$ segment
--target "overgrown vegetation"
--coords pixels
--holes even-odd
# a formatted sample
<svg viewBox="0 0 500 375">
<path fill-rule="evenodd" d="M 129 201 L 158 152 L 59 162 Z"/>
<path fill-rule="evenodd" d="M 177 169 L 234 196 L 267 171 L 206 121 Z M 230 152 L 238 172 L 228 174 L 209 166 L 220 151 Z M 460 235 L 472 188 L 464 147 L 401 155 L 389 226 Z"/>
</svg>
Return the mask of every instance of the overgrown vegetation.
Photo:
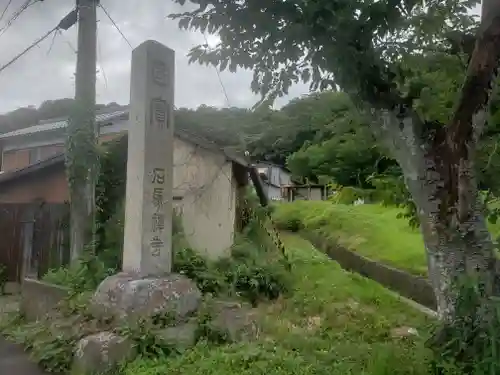
<svg viewBox="0 0 500 375">
<path fill-rule="evenodd" d="M 273 216 L 276 224 L 280 229 L 294 232 L 302 230 L 311 231 L 322 236 L 333 244 L 337 244 L 366 257 L 409 272 L 416 275 L 427 275 L 427 264 L 423 240 L 419 229 L 408 225 L 407 219 L 403 217 L 401 209 L 394 207 L 377 204 L 367 204 L 357 205 L 336 203 L 329 201 L 298 201 L 291 203 L 277 204 Z M 489 229 L 493 236 L 500 236 L 500 228 L 498 224 L 490 224 Z"/>
<path fill-rule="evenodd" d="M 287 292 L 287 286 L 290 282 L 287 261 L 278 250 L 266 231 L 268 224 L 265 209 L 259 206 L 254 195 L 248 192 L 246 200 L 246 205 L 251 205 L 253 216 L 248 220 L 243 232 L 239 234 L 231 250 L 230 256 L 217 260 L 210 260 L 189 246 L 183 234 L 181 218 L 174 213 L 173 228 L 173 272 L 184 274 L 195 282 L 203 293 L 235 295 L 249 301 L 254 305 L 260 300 L 275 299 Z M 121 257 L 122 249 L 120 245 L 123 237 L 124 211 L 120 208 L 111 215 L 100 214 L 103 222 L 101 234 L 105 235 L 104 246 L 97 246 L 100 250 L 96 256 L 89 252 L 78 262 L 69 266 L 49 271 L 44 277 L 45 281 L 68 287 L 77 293 L 95 289 L 103 279 L 119 270 L 121 266 Z M 108 204 L 112 199 L 101 202 Z"/>
<path fill-rule="evenodd" d="M 118 271 L 120 267 L 118 254 L 122 251 L 121 247 L 97 247 L 101 250 L 96 255 L 92 251 L 93 247 L 89 247 L 82 258 L 69 266 L 50 271 L 43 277 L 44 281 L 63 286 L 68 288 L 68 296 L 61 305 L 55 315 L 34 323 L 27 323 L 16 318 L 6 329 L 7 335 L 30 350 L 35 360 L 50 372 L 67 372 L 72 362 L 73 350 L 77 342 L 84 336 L 110 329 L 132 340 L 137 351 L 142 358 L 156 358 L 179 354 L 184 349 L 173 346 L 158 334 L 173 322 L 166 316 L 156 316 L 151 319 L 141 319 L 131 325 L 115 327 L 110 326 L 110 321 L 95 318 L 88 309 L 89 299 L 96 288 L 106 277 Z M 254 207 L 255 216 L 250 218 L 244 231 L 237 240 L 230 257 L 214 260 L 206 259 L 188 246 L 183 234 L 181 219 L 174 215 L 173 232 L 173 248 L 174 254 L 173 271 L 184 274 L 196 282 L 207 300 L 204 308 L 199 311 L 197 322 L 196 340 L 219 345 L 230 341 L 226 332 L 220 331 L 211 324 L 210 306 L 208 302 L 211 298 L 218 297 L 247 301 L 254 306 L 265 301 L 274 300 L 289 293 L 292 283 L 286 261 L 265 234 L 263 221 L 267 219 L 261 208 Z M 101 212 L 101 217 L 105 223 L 102 232 L 105 236 L 104 244 L 119 244 L 118 238 L 123 238 L 123 217 L 116 219 L 116 215 L 123 215 L 123 211 L 118 210 L 111 215 L 106 216 Z M 253 204 L 255 197 L 248 195 L 247 204 Z M 114 230 L 108 230 L 108 226 L 112 226 Z"/>
<path fill-rule="evenodd" d="M 321 0 L 310 2 L 273 2 L 272 6 L 253 0 L 232 4 L 215 0 L 200 1 L 190 0 L 194 7 L 169 16 L 178 20 L 180 28 L 218 34 L 221 40 L 216 46 L 198 45 L 190 51 L 191 61 L 213 65 L 222 70 L 235 71 L 239 68 L 253 71 L 252 91 L 261 95 L 260 104 L 268 105 L 278 97 L 288 94 L 291 86 L 300 81 L 310 83 L 311 89 L 335 89 L 348 94 L 361 114 L 367 118 L 379 141 L 384 143 L 399 166 L 416 210 L 404 213 L 409 216 L 416 212 L 421 223 L 431 282 L 442 322 L 455 322 L 458 337 L 465 328 L 462 322 L 490 321 L 489 313 L 500 288 L 497 270 L 500 264 L 496 256 L 494 243 L 486 233 L 483 208 L 479 202 L 481 190 L 494 189 L 497 184 L 491 173 L 473 169 L 481 166 L 484 155 L 480 150 L 486 145 L 494 145 L 490 155 L 497 154 L 498 124 L 488 113 L 498 111 L 498 72 L 500 52 L 500 5 L 496 0 L 407 1 Z M 460 299 L 468 297 L 457 281 L 463 277 L 477 280 L 481 293 L 479 306 L 472 304 L 463 309 L 456 309 Z M 478 346 L 474 355 L 478 361 L 492 351 L 500 358 L 497 346 Z M 337 165 L 328 162 L 318 164 L 322 169 L 337 171 Z M 482 12 L 481 22 L 471 13 L 478 10 Z M 313 165 L 319 159 L 314 151 Z M 175 0 L 182 6 L 187 0 Z M 360 161 L 370 153 L 359 155 Z M 456 352 L 456 360 L 460 361 L 460 353 Z M 356 145 L 363 150 L 366 145 Z"/>
<path fill-rule="evenodd" d="M 165 357 L 153 360 L 138 359 L 124 369 L 126 375 L 194 374 L 219 375 L 239 374 L 250 375 L 270 374 L 275 375 L 338 375 L 352 374 L 387 375 L 425 375 L 430 361 L 430 353 L 422 346 L 428 331 L 424 328 L 430 324 L 424 315 L 400 302 L 380 286 L 359 276 L 345 272 L 317 251 L 306 241 L 294 235 L 285 235 L 284 239 L 292 264 L 292 289 L 289 295 L 276 301 L 259 305 L 258 309 L 263 319 L 263 328 L 257 341 L 214 346 L 202 341 L 181 356 Z M 397 337 L 392 334 L 392 328 L 403 327 L 418 327 L 419 336 Z"/>
<path fill-rule="evenodd" d="M 285 285 L 286 293 L 275 300 L 267 302 L 268 293 L 256 294 L 261 303 L 256 306 L 262 321 L 262 329 L 256 341 L 231 343 L 226 333 L 215 329 L 210 323 L 210 310 L 201 310 L 197 318 L 196 346 L 189 350 L 173 346 L 157 333 L 170 324 L 169 316 L 158 316 L 150 320 L 142 320 L 133 325 L 119 327 L 116 332 L 129 337 L 135 344 L 141 355 L 133 362 L 120 368 L 120 375 L 151 375 L 180 372 L 187 375 L 203 373 L 210 375 L 241 373 L 249 375 L 268 373 L 277 375 L 300 374 L 355 374 L 380 375 L 405 374 L 422 375 L 442 373 L 449 375 L 463 375 L 446 355 L 437 359 L 425 345 L 433 324 L 427 317 L 400 301 L 382 287 L 360 276 L 346 272 L 297 236 L 284 235 L 292 268 Z M 5 331 L 13 339 L 31 349 L 35 359 L 51 371 L 67 371 L 72 354 L 70 350 L 82 336 L 108 328 L 107 322 L 95 320 L 87 310 L 87 300 L 92 292 L 74 293 L 61 307 L 60 312 L 67 322 L 56 326 L 50 321 L 26 324 L 19 320 Z M 176 270 L 194 278 L 204 291 L 216 294 L 230 292 L 246 299 L 259 289 L 240 288 L 221 272 L 223 265 L 208 261 L 191 250 L 180 252 L 176 250 Z M 252 231 L 261 231 L 258 227 L 248 227 L 244 237 L 233 250 L 233 258 L 246 257 L 250 249 L 257 255 L 266 255 L 266 244 L 249 246 Z M 275 207 L 276 222 L 281 225 L 285 217 L 295 218 L 291 211 L 282 211 L 283 207 L 296 207 L 298 203 L 305 205 L 313 202 L 297 202 L 293 204 Z M 309 225 L 320 222 L 324 219 L 313 206 L 311 214 L 306 221 Z M 175 248 L 184 248 L 182 233 L 176 228 Z M 400 335 L 394 333 L 398 327 L 404 332 L 416 327 L 418 334 Z M 82 289 L 83 282 L 60 281 Z M 391 211 L 386 217 L 396 220 Z M 69 277 L 67 272 L 64 280 L 70 280 L 77 275 Z M 411 231 L 402 220 L 401 227 Z M 485 358 L 481 369 L 488 365 Z M 319 204 L 333 205 L 327 202 L 315 202 Z M 359 217 L 354 220 L 360 228 Z M 245 270 L 236 275 L 247 275 Z M 275 254 L 280 263 L 283 258 Z M 358 208 L 369 206 L 344 206 Z M 243 269 L 251 268 L 244 264 Z"/>
<path fill-rule="evenodd" d="M 296 202 L 277 205 L 274 214 L 274 220 L 280 229 L 293 231 L 302 230 L 311 231 L 322 236 L 333 244 L 337 244 L 366 257 L 418 275 L 427 275 L 427 268 L 423 242 L 419 231 L 408 226 L 406 220 L 397 218 L 400 211 L 395 208 L 386 207 L 376 204 L 353 205 L 349 204 L 337 204 L 327 201 L 313 202 L 298 201 Z"/>
<path fill-rule="evenodd" d="M 455 307 L 460 310 L 469 310 L 473 307 L 479 309 L 492 309 L 487 311 L 488 317 L 487 321 L 474 317 L 462 318 L 452 324 L 446 323 L 435 327 L 436 332 L 427 343 L 428 347 L 432 348 L 435 354 L 431 367 L 435 374 L 446 374 L 447 368 L 451 366 L 456 369 L 457 373 L 477 375 L 488 374 L 500 374 L 499 350 L 500 340 L 500 301 L 496 300 L 494 304 L 485 307 L 481 302 L 482 291 L 477 288 L 478 281 L 465 278 L 459 281 L 464 296 Z M 484 356 L 478 358 L 476 353 L 484 351 Z"/>
</svg>

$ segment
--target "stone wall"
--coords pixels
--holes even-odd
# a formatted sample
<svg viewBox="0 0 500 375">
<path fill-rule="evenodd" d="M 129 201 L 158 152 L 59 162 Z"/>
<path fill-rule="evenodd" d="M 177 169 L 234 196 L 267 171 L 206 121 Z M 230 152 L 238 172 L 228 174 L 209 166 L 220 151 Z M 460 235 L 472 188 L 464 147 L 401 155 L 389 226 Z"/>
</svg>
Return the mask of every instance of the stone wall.
<svg viewBox="0 0 500 375">
<path fill-rule="evenodd" d="M 436 310 L 436 302 L 433 290 L 429 282 L 426 278 L 416 276 L 401 270 L 396 269 L 364 257 L 356 253 L 324 239 L 320 235 L 310 232 L 301 232 L 301 235 L 309 240 L 314 246 L 323 251 L 332 259 L 338 262 L 342 268 L 362 275 L 381 284 L 385 287 L 394 291 L 405 297 L 433 310 Z"/>
<path fill-rule="evenodd" d="M 62 300 L 68 295 L 68 290 L 63 287 L 47 283 L 32 279 L 24 279 L 21 288 L 21 295 L 20 312 L 25 316 L 28 321 L 33 321 L 41 318 L 52 311 L 58 304 Z"/>
</svg>

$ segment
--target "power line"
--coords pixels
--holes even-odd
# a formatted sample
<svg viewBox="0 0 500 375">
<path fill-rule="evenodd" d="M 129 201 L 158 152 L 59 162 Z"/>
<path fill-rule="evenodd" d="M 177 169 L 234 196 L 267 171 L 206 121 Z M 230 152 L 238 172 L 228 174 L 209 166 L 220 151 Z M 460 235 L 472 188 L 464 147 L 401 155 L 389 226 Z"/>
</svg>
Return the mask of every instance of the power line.
<svg viewBox="0 0 500 375">
<path fill-rule="evenodd" d="M 6 13 L 8 9 L 12 2 L 12 0 L 9 0 L 6 6 L 2 12 L 0 16 L 0 21 L 2 20 Z"/>
<path fill-rule="evenodd" d="M 7 68 L 14 63 L 20 58 L 26 54 L 32 49 L 37 46 L 46 39 L 53 33 L 60 29 L 68 30 L 71 26 L 75 24 L 77 19 L 77 10 L 75 9 L 70 12 L 60 21 L 58 25 L 49 31 L 40 38 L 34 42 L 19 54 L 7 63 L 0 67 L 0 73 L 4 71 Z M 34 0 L 37 1 L 42 1 L 40 0 Z"/>
<path fill-rule="evenodd" d="M 4 27 L 0 28 L 0 36 L 2 36 L 12 25 L 19 17 L 19 16 L 31 6 L 38 2 L 44 0 L 26 0 L 21 6 L 9 19 Z"/>
<path fill-rule="evenodd" d="M 220 84 L 224 95 L 225 97 L 227 106 L 230 107 L 230 103 L 228 95 L 226 89 L 224 85 L 218 68 L 214 65 L 214 68 L 215 70 Z M 207 46 L 209 45 L 207 37 L 205 33 L 203 32 L 204 39 Z"/>
<path fill-rule="evenodd" d="M 65 42 L 75 55 L 76 53 L 77 55 L 77 50 L 70 41 L 70 39 L 69 41 L 59 29 L 58 33 L 59 33 L 62 38 L 63 36 L 63 38 Z"/>
<path fill-rule="evenodd" d="M 56 37 L 60 34 L 60 30 L 57 30 L 53 35 L 53 37 L 51 41 L 51 43 L 47 52 L 47 57 L 50 54 L 54 45 Z"/>
<path fill-rule="evenodd" d="M 30 51 L 31 49 L 35 47 L 47 38 L 54 32 L 59 28 L 55 27 L 40 38 L 11 60 L 7 63 L 0 67 L 0 73 L 8 67 L 14 63 L 20 58 Z"/>
<path fill-rule="evenodd" d="M 133 48 L 133 47 L 129 40 L 127 38 L 123 33 L 104 6 L 101 4 L 99 4 L 100 8 L 104 11 L 105 14 L 112 23 L 113 25 L 120 34 L 122 37 L 130 47 L 132 50 Z"/>
<path fill-rule="evenodd" d="M 220 72 L 217 66 L 213 65 L 213 66 L 215 70 L 226 101 L 226 105 L 231 108 L 231 105 L 228 94 L 222 79 L 221 76 Z M 239 140 L 242 147 L 246 150 L 247 146 L 247 143 L 243 135 L 243 133 L 239 133 Z M 207 48 L 209 47 L 208 39 L 205 32 L 202 32 Z"/>
<path fill-rule="evenodd" d="M 102 62 L 102 55 L 99 37 L 98 32 L 98 28 L 96 33 L 97 37 L 97 53 L 100 70 L 102 71 L 102 75 L 104 80 L 106 90 L 108 87 L 108 82 L 107 78 Z"/>
</svg>

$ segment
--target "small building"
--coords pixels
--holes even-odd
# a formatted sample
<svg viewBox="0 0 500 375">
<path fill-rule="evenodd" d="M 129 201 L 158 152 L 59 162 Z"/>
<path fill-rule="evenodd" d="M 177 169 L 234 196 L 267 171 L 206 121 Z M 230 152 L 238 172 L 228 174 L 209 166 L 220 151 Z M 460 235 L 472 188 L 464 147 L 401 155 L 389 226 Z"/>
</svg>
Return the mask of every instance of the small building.
<svg viewBox="0 0 500 375">
<path fill-rule="evenodd" d="M 282 187 L 283 200 L 288 202 L 292 202 L 296 200 L 326 200 L 331 194 L 330 190 L 327 185 L 319 184 L 306 184 L 302 185 L 286 185 Z"/>
<path fill-rule="evenodd" d="M 184 231 L 187 239 L 192 247 L 212 257 L 218 257 L 226 254 L 233 242 L 239 223 L 238 207 L 248 181 L 248 166 L 245 160 L 226 151 L 214 143 L 176 128 L 174 142 L 174 172 L 173 185 L 174 204 L 182 216 Z M 69 200 L 69 196 L 64 163 L 64 146 L 67 123 L 67 119 L 57 119 L 0 135 L 1 156 L 0 193 L 0 206 L 10 205 L 43 204 L 63 204 Z M 96 120 L 100 129 L 99 142 L 105 142 L 126 135 L 130 124 L 127 109 L 113 112 L 97 114 Z"/>
<path fill-rule="evenodd" d="M 282 187 L 287 186 L 292 184 L 292 180 L 291 173 L 286 167 L 271 163 L 265 162 L 258 162 L 256 166 L 263 184 L 264 190 L 269 200 L 282 200 L 284 199 Z"/>
</svg>

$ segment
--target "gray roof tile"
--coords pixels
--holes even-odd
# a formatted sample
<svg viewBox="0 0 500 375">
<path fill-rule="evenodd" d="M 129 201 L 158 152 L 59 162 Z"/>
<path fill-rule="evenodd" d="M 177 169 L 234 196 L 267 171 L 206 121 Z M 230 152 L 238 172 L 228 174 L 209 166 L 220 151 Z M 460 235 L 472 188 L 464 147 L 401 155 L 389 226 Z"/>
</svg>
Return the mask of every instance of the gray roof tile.
<svg viewBox="0 0 500 375">
<path fill-rule="evenodd" d="M 0 134 L 0 139 L 5 139 L 13 137 L 32 134 L 47 131 L 59 129 L 67 127 L 68 123 L 68 119 L 57 120 L 47 120 L 43 122 L 36 125 L 2 134 Z M 128 114 L 128 110 L 122 110 L 118 111 L 110 112 L 96 115 L 96 122 L 101 123 L 119 118 Z"/>
</svg>

